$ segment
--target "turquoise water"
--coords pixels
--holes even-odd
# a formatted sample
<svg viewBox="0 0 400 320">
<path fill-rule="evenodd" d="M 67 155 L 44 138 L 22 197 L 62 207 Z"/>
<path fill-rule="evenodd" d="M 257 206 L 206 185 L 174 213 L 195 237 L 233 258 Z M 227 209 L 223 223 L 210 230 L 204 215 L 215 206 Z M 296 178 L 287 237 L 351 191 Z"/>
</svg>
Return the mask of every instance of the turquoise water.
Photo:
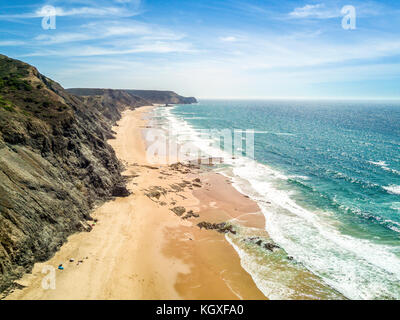
<svg viewBox="0 0 400 320">
<path fill-rule="evenodd" d="M 164 110 L 164 116 L 172 122 L 177 130 L 189 135 L 193 142 L 206 147 L 209 141 L 202 141 L 201 129 L 254 129 L 255 162 L 243 156 L 231 161 L 226 174 L 232 177 L 237 188 L 259 202 L 267 221 L 267 230 L 273 239 L 306 268 L 323 279 L 325 283 L 352 299 L 400 299 L 400 102 L 292 101 L 213 101 L 209 100 L 195 105 L 184 105 Z"/>
</svg>

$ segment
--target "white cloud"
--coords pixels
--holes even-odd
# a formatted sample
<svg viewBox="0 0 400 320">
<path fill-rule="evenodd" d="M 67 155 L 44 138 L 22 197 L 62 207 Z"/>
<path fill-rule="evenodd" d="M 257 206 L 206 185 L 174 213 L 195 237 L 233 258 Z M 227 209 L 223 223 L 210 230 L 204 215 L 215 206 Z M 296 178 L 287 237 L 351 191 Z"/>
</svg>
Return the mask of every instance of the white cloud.
<svg viewBox="0 0 400 320">
<path fill-rule="evenodd" d="M 13 41 L 9 40 L 11 41 L 0 41 L 0 46 L 16 46 L 23 45 L 26 43 L 23 41 Z"/>
<path fill-rule="evenodd" d="M 252 40 L 250 46 L 240 49 L 245 53 L 236 59 L 232 54 L 232 64 L 237 59 L 241 61 L 236 61 L 240 67 L 245 70 L 269 70 L 305 68 L 322 67 L 333 64 L 339 66 L 348 63 L 361 62 L 368 63 L 370 60 L 384 58 L 400 54 L 400 40 L 391 37 L 383 39 L 370 39 L 347 44 L 345 43 L 328 43 L 313 39 L 290 40 L 286 37 L 276 37 L 269 40 L 269 41 L 257 39 L 258 44 L 254 45 L 256 40 Z"/>
<path fill-rule="evenodd" d="M 127 9 L 123 7 L 114 7 L 87 7 L 69 8 L 55 7 L 55 12 L 56 16 L 61 17 L 71 16 L 92 17 L 129 17 L 137 15 L 140 13 L 138 10 Z M 41 18 L 49 15 L 49 11 L 46 7 L 48 6 L 43 6 L 34 12 L 17 14 L 12 14 L 0 15 L 0 19 L 18 19 Z"/>
<path fill-rule="evenodd" d="M 218 38 L 221 40 L 219 41 L 226 42 L 236 42 L 238 39 L 236 37 L 232 36 L 228 36 L 226 37 L 222 37 Z"/>
<path fill-rule="evenodd" d="M 339 17 L 341 14 L 340 9 L 336 8 L 326 8 L 324 4 L 318 4 L 312 5 L 308 4 L 303 7 L 299 7 L 294 9 L 293 11 L 289 13 L 289 16 L 293 18 L 308 18 L 327 19 Z"/>
<path fill-rule="evenodd" d="M 65 9 L 58 7 L 56 7 L 56 15 L 59 16 L 101 16 L 99 17 L 108 16 L 125 16 L 132 15 L 136 14 L 132 12 L 128 13 L 125 9 L 118 7 L 101 7 L 97 8 L 91 7 L 83 7 L 79 8 Z M 42 17 L 47 15 L 46 11 L 42 8 L 35 12 L 38 17 Z"/>
<path fill-rule="evenodd" d="M 190 43 L 174 42 L 163 42 L 144 43 L 135 45 L 128 47 L 123 47 L 119 45 L 116 45 L 111 48 L 96 46 L 83 46 L 71 47 L 67 49 L 63 48 L 56 50 L 41 50 L 29 54 L 23 55 L 24 57 L 41 56 L 51 56 L 74 57 L 97 56 L 120 55 L 124 55 L 140 53 L 152 53 L 156 54 L 177 53 L 192 53 L 197 52 Z"/>
<path fill-rule="evenodd" d="M 139 6 L 141 2 L 140 0 L 115 0 L 115 2 L 124 4 L 128 3 L 133 4 L 137 6 Z"/>
<path fill-rule="evenodd" d="M 161 28 L 157 26 L 133 21 L 106 21 L 89 23 L 78 27 L 79 31 L 67 33 L 63 32 L 48 34 L 50 33 L 44 33 L 33 38 L 41 44 L 51 45 L 52 44 L 59 44 L 71 42 L 80 42 L 92 40 L 102 40 L 109 38 L 113 40 L 125 39 L 127 41 L 139 41 L 143 42 L 166 41 L 178 41 L 183 39 L 185 35 L 180 33 L 176 33 L 167 29 Z"/>
<path fill-rule="evenodd" d="M 56 44 L 72 42 L 80 41 L 84 41 L 93 39 L 94 38 L 90 35 L 82 33 L 59 33 L 55 35 L 43 34 L 42 34 L 34 38 L 34 40 L 36 40 L 45 44 Z"/>
</svg>

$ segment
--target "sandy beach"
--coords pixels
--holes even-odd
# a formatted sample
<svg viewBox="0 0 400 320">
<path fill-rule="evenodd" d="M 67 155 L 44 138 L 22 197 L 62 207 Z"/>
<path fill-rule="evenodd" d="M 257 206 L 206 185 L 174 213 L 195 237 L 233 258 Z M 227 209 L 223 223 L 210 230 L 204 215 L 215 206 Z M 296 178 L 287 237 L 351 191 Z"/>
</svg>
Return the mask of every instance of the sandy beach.
<svg viewBox="0 0 400 320">
<path fill-rule="evenodd" d="M 143 132 L 147 122 L 143 117 L 153 107 L 145 107 L 124 112 L 122 119 L 115 128 L 116 140 L 109 140 L 126 169 L 125 175 L 129 177 L 128 189 L 133 193 L 128 197 L 115 199 L 97 208 L 92 215 L 96 222 L 92 231 L 73 235 L 51 260 L 35 265 L 32 273 L 26 275 L 18 282 L 24 289 L 13 291 L 6 299 L 232 299 L 266 299 L 251 277 L 241 266 L 239 256 L 225 238 L 225 234 L 214 230 L 201 229 L 196 225 L 204 221 L 210 225 L 235 219 L 244 225 L 264 230 L 265 222 L 257 204 L 235 190 L 224 176 L 188 165 L 149 164 L 146 159 L 146 144 L 143 138 Z M 65 270 L 55 270 L 56 289 L 43 289 L 42 283 L 46 274 L 41 272 L 48 266 L 57 268 L 61 263 Z"/>
</svg>

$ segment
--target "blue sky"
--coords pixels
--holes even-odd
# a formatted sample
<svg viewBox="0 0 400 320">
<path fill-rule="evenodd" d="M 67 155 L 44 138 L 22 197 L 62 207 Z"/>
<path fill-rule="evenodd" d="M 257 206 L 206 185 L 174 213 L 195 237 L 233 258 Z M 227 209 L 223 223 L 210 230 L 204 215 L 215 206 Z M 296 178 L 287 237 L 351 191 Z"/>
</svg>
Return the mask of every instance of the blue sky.
<svg viewBox="0 0 400 320">
<path fill-rule="evenodd" d="M 323 1 L 281 0 L 257 1 L 125 0 L 101 0 L 39 1 L 1 0 L 0 19 L 0 52 L 35 65 L 41 72 L 59 82 L 65 87 L 96 87 L 150 89 L 167 89 L 203 98 L 400 98 L 400 4 L 399 0 L 361 1 L 339 0 Z M 347 5 L 355 6 L 357 16 L 355 30 L 343 30 L 341 9 Z M 56 9 L 56 29 L 42 29 L 43 8 L 47 4 Z"/>
</svg>

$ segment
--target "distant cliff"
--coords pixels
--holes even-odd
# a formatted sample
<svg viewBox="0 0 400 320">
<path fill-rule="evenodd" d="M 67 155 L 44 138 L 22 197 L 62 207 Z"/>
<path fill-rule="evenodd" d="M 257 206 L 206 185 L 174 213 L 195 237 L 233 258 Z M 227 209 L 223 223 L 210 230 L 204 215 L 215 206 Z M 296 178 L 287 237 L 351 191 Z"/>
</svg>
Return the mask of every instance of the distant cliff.
<svg viewBox="0 0 400 320">
<path fill-rule="evenodd" d="M 35 262 L 44 261 L 51 257 L 73 232 L 90 230 L 90 212 L 96 204 L 116 196 L 126 196 L 128 192 L 125 187 L 125 182 L 120 173 L 123 169 L 112 148 L 106 141 L 114 136 L 111 128 L 114 122 L 120 118 L 120 112 L 125 108 L 139 106 L 148 103 L 141 98 L 133 99 L 129 94 L 112 92 L 100 98 L 96 97 L 85 98 L 72 95 L 67 92 L 57 83 L 39 73 L 36 68 L 22 62 L 0 55 L 0 293 L 9 287 L 12 281 L 31 269 Z"/>
<path fill-rule="evenodd" d="M 157 104 L 188 104 L 197 103 L 197 100 L 193 97 L 184 97 L 179 95 L 174 92 L 170 91 L 165 91 L 145 90 L 125 90 L 129 93 L 140 97 L 152 103 Z"/>
<path fill-rule="evenodd" d="M 128 94 L 135 98 L 140 98 L 148 102 L 148 104 L 188 104 L 197 103 L 197 100 L 193 97 L 184 97 L 179 95 L 172 91 L 143 90 L 124 90 L 120 89 L 116 90 L 104 89 L 77 88 L 76 88 L 71 89 L 67 89 L 67 91 L 75 95 L 82 96 L 100 96 L 114 92 L 122 93 L 123 92 Z"/>
<path fill-rule="evenodd" d="M 77 96 L 84 104 L 98 110 L 108 119 L 114 122 L 119 120 L 121 117 L 121 112 L 127 108 L 135 108 L 137 107 L 151 105 L 149 102 L 139 97 L 130 94 L 122 90 L 117 90 L 104 89 L 96 91 L 94 95 Z"/>
</svg>

